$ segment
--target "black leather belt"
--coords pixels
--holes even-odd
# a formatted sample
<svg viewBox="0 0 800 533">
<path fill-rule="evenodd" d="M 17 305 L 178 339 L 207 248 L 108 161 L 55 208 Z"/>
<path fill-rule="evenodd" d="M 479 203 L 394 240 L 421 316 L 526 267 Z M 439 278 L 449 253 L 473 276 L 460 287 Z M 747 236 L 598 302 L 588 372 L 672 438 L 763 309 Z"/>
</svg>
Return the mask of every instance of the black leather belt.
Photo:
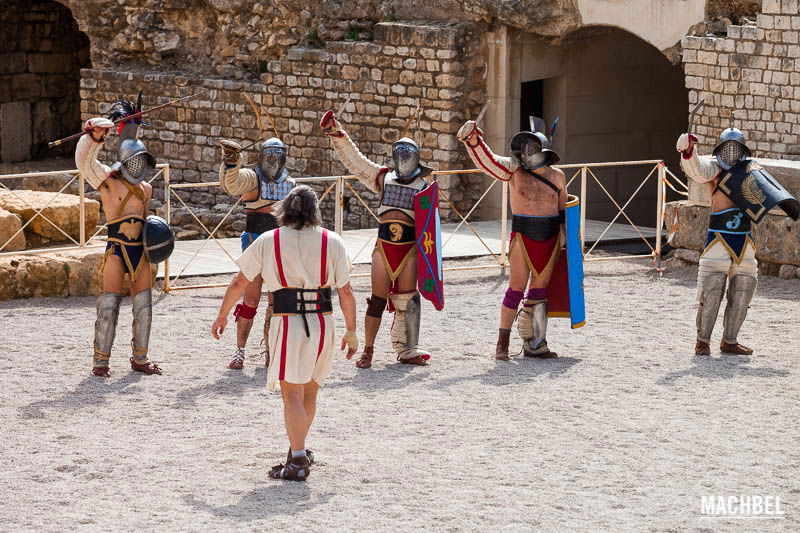
<svg viewBox="0 0 800 533">
<path fill-rule="evenodd" d="M 737 233 L 751 233 L 751 219 L 741 209 L 733 208 L 710 216 L 709 231 L 717 231 Z"/>
<path fill-rule="evenodd" d="M 142 234 L 145 222 L 141 217 L 133 215 L 117 220 L 107 225 L 107 236 L 108 240 L 112 240 L 127 244 L 142 244 Z"/>
<path fill-rule="evenodd" d="M 539 217 L 541 216 L 527 216 L 513 215 L 512 220 L 512 231 L 519 233 L 528 238 L 539 241 L 544 241 L 549 239 L 560 232 L 560 216 L 558 215 Z"/>
<path fill-rule="evenodd" d="M 391 243 L 401 243 L 414 242 L 416 238 L 414 226 L 395 221 L 389 222 L 381 222 L 379 226 L 378 238 Z"/>
<path fill-rule="evenodd" d="M 310 335 L 306 314 L 316 314 L 332 312 L 333 308 L 331 298 L 331 287 L 316 289 L 283 289 L 273 292 L 273 314 L 290 315 L 302 315 L 305 330 L 307 337 Z M 316 296 L 316 299 L 309 300 L 304 297 L 308 294 Z"/>
<path fill-rule="evenodd" d="M 275 216 L 270 213 L 248 212 L 246 215 L 246 226 L 245 231 L 249 233 L 261 234 L 279 227 Z"/>
</svg>

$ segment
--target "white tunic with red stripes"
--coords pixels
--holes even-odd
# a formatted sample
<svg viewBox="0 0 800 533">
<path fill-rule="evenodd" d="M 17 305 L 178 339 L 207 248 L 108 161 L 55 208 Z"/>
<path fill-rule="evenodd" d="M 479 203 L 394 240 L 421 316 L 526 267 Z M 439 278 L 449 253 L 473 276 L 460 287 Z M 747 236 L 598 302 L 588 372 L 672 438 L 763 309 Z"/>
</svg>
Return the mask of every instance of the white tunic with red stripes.
<svg viewBox="0 0 800 533">
<path fill-rule="evenodd" d="M 272 292 L 285 288 L 314 289 L 324 287 L 341 288 L 349 282 L 350 263 L 342 240 L 338 235 L 320 227 L 296 230 L 286 226 L 260 235 L 243 253 L 237 261 L 242 273 L 250 281 L 260 274 L 266 290 Z M 330 369 L 333 357 L 335 321 L 332 313 L 307 315 L 309 333 L 307 337 L 301 315 L 280 316 L 274 315 L 271 320 L 269 334 L 270 362 L 267 380 L 268 389 L 277 389 L 281 380 L 296 384 L 303 384 L 313 380 L 322 387 Z"/>
</svg>

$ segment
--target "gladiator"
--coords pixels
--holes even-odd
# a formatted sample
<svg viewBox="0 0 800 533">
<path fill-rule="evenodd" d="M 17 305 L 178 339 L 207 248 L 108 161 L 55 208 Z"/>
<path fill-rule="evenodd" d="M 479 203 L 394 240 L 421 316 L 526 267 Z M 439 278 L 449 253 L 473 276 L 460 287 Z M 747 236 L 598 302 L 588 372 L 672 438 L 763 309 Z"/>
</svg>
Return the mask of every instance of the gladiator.
<svg viewBox="0 0 800 533">
<path fill-rule="evenodd" d="M 284 198 L 295 185 L 295 181 L 289 176 L 285 167 L 287 156 L 287 147 L 280 139 L 273 137 L 260 144 L 258 163 L 250 167 L 242 167 L 241 145 L 231 140 L 219 141 L 223 151 L 223 160 L 219 172 L 220 187 L 228 194 L 242 197 L 246 218 L 246 226 L 241 235 L 241 250 L 246 250 L 255 240 L 259 236 L 278 227 L 276 219 L 272 212 L 274 204 Z M 257 276 L 246 287 L 242 300 L 236 307 L 234 313 L 236 320 L 236 348 L 228 365 L 229 369 L 242 369 L 245 361 L 245 349 L 261 297 L 262 279 Z M 269 346 L 266 341 L 269 337 L 269 327 L 272 310 L 271 296 L 268 295 L 264 332 L 267 366 L 270 358 Z"/>
<path fill-rule="evenodd" d="M 522 306 L 517 323 L 519 334 L 523 342 L 523 356 L 552 359 L 558 355 L 549 349 L 546 338 L 548 319 L 548 285 L 565 239 L 566 182 L 563 172 L 553 167 L 560 159 L 557 153 L 550 148 L 550 139 L 542 132 L 520 131 L 511 140 L 511 157 L 494 154 L 484 140 L 483 133 L 475 121 L 469 120 L 461 127 L 457 135 L 464 144 L 471 159 L 485 173 L 493 179 L 509 183 L 512 218 L 512 229 L 509 253 L 510 271 L 509 284 L 501 305 L 499 330 L 495 353 L 495 359 L 509 361 L 510 332 L 521 302 Z"/>
<path fill-rule="evenodd" d="M 392 144 L 392 168 L 376 164 L 362 154 L 335 118 L 332 111 L 327 111 L 320 124 L 342 163 L 369 190 L 381 196 L 377 213 L 379 221 L 378 239 L 372 253 L 371 272 L 371 295 L 368 299 L 365 320 L 365 347 L 355 366 L 364 369 L 371 368 L 374 351 L 374 342 L 380 327 L 383 314 L 387 307 L 395 314 L 390 333 L 393 347 L 401 364 L 426 365 L 431 355 L 418 347 L 421 315 L 421 299 L 417 287 L 417 260 L 415 226 L 414 196 L 430 185 L 425 179 L 433 170 L 420 164 L 420 148 L 414 140 L 405 136 Z"/>
<path fill-rule="evenodd" d="M 689 133 L 681 134 L 675 146 L 681 154 L 681 166 L 688 178 L 706 186 L 711 199 L 710 216 L 705 247 L 700 257 L 697 284 L 698 311 L 696 317 L 697 332 L 695 355 L 711 356 L 710 341 L 722 300 L 727 288 L 727 301 L 724 313 L 722 338 L 719 346 L 722 353 L 748 355 L 753 353 L 752 349 L 738 342 L 738 337 L 757 287 L 758 267 L 756 257 L 756 246 L 751 232 L 752 224 L 759 222 L 773 206 L 779 206 L 792 218 L 797 220 L 800 209 L 800 204 L 751 157 L 743 132 L 736 128 L 727 128 L 719 137 L 710 160 L 701 158 L 696 148 L 697 138 Z"/>
<path fill-rule="evenodd" d="M 131 300 L 133 313 L 131 370 L 150 374 L 162 374 L 161 368 L 147 358 L 152 320 L 152 278 L 149 261 L 145 249 L 144 237 L 148 220 L 148 205 L 152 196 L 152 187 L 145 181 L 154 174 L 156 161 L 137 137 L 138 124 L 133 120 L 122 127 L 116 163 L 109 167 L 96 159 L 114 125 L 111 119 L 133 113 L 133 109 L 125 110 L 125 102 L 117 105 L 109 118 L 100 117 L 87 120 L 84 126 L 85 133 L 77 143 L 75 158 L 76 165 L 84 179 L 99 192 L 108 229 L 107 245 L 103 265 L 103 289 L 97 301 L 97 317 L 94 333 L 94 350 L 92 374 L 105 378 L 110 375 L 109 364 L 121 304 L 124 275 L 128 275 L 131 283 Z"/>
</svg>

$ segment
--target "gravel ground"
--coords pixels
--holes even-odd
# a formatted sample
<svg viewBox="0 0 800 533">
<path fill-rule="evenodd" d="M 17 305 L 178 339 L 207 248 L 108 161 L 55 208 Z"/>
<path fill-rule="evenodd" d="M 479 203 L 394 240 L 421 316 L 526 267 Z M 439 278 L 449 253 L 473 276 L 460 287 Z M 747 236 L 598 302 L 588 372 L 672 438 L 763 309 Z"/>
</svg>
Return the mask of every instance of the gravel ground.
<svg viewBox="0 0 800 533">
<path fill-rule="evenodd" d="M 233 333 L 218 343 L 208 333 L 223 291 L 213 289 L 157 294 L 151 354 L 166 374 L 150 377 L 128 371 L 129 303 L 124 302 L 110 380 L 89 377 L 94 298 L 42 299 L 0 303 L 3 402 L 0 406 L 0 500 L 0 530 L 260 530 L 285 527 L 325 530 L 513 530 L 568 531 L 800 530 L 800 428 L 797 423 L 800 376 L 798 321 L 800 281 L 763 277 L 740 340 L 758 348 L 753 356 L 693 356 L 696 268 L 671 268 L 659 279 L 645 260 L 588 263 L 586 285 L 588 325 L 572 332 L 564 319 L 551 322 L 549 342 L 562 356 L 548 361 L 519 359 L 497 364 L 492 358 L 505 279 L 495 270 L 447 272 L 447 308 L 438 314 L 426 303 L 421 338 L 435 356 L 428 368 L 400 366 L 392 357 L 386 319 L 376 345 L 377 363 L 366 372 L 341 357 L 334 364 L 308 443 L 319 461 L 307 484 L 271 481 L 266 470 L 286 457 L 280 395 L 265 391 L 265 373 L 254 334 L 244 372 L 226 369 Z M 740 495 L 779 496 L 784 517 L 774 520 L 739 520 L 701 517 L 701 496 Z M 369 278 L 353 280 L 362 316 Z"/>
</svg>

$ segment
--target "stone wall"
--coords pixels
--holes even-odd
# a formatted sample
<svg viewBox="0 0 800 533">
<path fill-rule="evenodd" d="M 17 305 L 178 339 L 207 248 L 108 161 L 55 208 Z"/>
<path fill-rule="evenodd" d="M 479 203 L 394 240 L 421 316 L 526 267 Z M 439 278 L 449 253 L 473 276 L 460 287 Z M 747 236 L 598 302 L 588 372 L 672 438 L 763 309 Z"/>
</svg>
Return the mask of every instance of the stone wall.
<svg viewBox="0 0 800 533">
<path fill-rule="evenodd" d="M 758 157 L 781 159 L 800 160 L 800 51 L 800 10 L 798 0 L 763 0 L 762 13 L 758 15 L 756 24 L 747 26 L 729 26 L 726 38 L 688 36 L 683 39 L 683 60 L 691 108 L 701 97 L 707 102 L 695 118 L 695 131 L 700 139 L 702 151 L 708 154 L 721 130 L 733 125 L 743 130 L 750 146 Z"/>
<path fill-rule="evenodd" d="M 4 2 L 0 14 L 0 134 L 0 160 L 7 162 L 21 161 L 45 155 L 47 141 L 72 133 L 79 120 L 79 69 L 89 66 L 89 42 L 87 37 L 79 31 L 70 11 L 63 5 L 50 0 L 30 0 L 25 2 Z M 60 154 L 56 151 L 47 152 L 48 156 Z"/>
<path fill-rule="evenodd" d="M 82 31 L 88 33 L 92 46 L 92 64 L 98 68 L 136 68 L 183 69 L 190 64 L 194 72 L 231 79 L 253 79 L 264 72 L 265 62 L 283 57 L 290 46 L 324 47 L 328 42 L 344 40 L 372 40 L 376 24 L 400 20 L 438 22 L 485 23 L 490 21 L 522 28 L 542 36 L 558 39 L 580 25 L 580 17 L 574 0 L 538 0 L 534 2 L 519 0 L 330 0 L 319 2 L 296 0 L 58 0 L 71 8 Z"/>
<path fill-rule="evenodd" d="M 259 138 L 255 115 L 242 93 L 249 94 L 270 113 L 283 140 L 290 146 L 287 166 L 294 177 L 346 174 L 317 123 L 325 109 L 338 109 L 350 95 L 351 101 L 341 118 L 346 128 L 363 153 L 378 163 L 387 164 L 391 142 L 397 139 L 410 114 L 420 105 L 419 119 L 409 132 L 422 146 L 422 160 L 440 169 L 470 168 L 466 155 L 454 135 L 467 113 L 476 113 L 482 96 L 480 70 L 464 62 L 470 46 L 465 27 L 449 25 L 414 26 L 396 23 L 376 24 L 373 42 L 330 42 L 324 49 L 291 48 L 283 59 L 268 62 L 258 83 L 213 79 L 193 75 L 87 69 L 82 72 L 81 91 L 83 120 L 106 111 L 108 103 L 122 96 L 131 97 L 140 87 L 149 95 L 159 95 L 158 102 L 146 99 L 147 106 L 205 89 L 205 94 L 183 105 L 165 109 L 147 120 L 155 126 L 144 130 L 143 138 L 158 160 L 170 163 L 172 182 L 216 181 L 220 155 L 218 141 L 229 137 L 244 144 Z M 481 175 L 451 176 L 440 180 L 442 188 L 460 209 L 467 209 L 480 194 Z M 224 208 L 232 199 L 215 188 L 189 190 L 181 195 L 196 206 Z M 374 222 L 364 207 L 347 191 L 345 221 L 346 228 L 369 227 Z M 356 183 L 357 190 L 374 206 L 377 197 Z M 113 159 L 114 142 L 110 141 L 105 157 Z M 246 155 L 250 161 L 256 161 L 256 144 Z"/>
</svg>

